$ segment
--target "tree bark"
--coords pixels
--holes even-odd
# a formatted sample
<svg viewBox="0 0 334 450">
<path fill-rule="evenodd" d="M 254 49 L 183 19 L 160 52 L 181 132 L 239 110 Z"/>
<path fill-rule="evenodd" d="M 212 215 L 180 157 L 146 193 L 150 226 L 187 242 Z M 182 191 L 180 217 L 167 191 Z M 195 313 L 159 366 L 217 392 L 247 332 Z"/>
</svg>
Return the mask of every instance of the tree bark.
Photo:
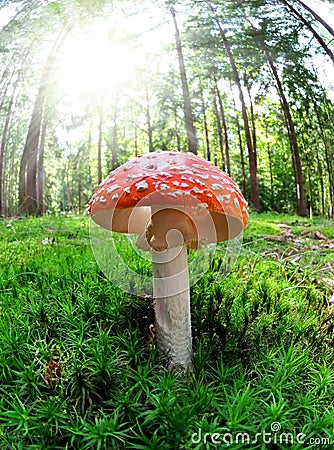
<svg viewBox="0 0 334 450">
<path fill-rule="evenodd" d="M 117 156 L 117 113 L 116 106 L 113 112 L 113 125 L 111 133 L 111 145 L 112 161 L 111 165 L 113 170 L 117 167 L 118 163 Z"/>
<path fill-rule="evenodd" d="M 217 83 L 216 79 L 215 81 L 215 86 L 218 100 L 220 116 L 221 117 L 221 121 L 224 134 L 225 153 L 226 169 L 227 172 L 230 176 L 231 174 L 230 158 L 229 143 L 227 125 L 225 113 L 222 99 Z"/>
<path fill-rule="evenodd" d="M 175 133 L 177 146 L 177 150 L 180 151 L 181 151 L 181 138 L 179 130 L 179 120 L 177 108 L 177 103 L 175 99 L 175 83 L 174 72 L 173 75 L 173 87 L 172 104 L 174 119 Z"/>
<path fill-rule="evenodd" d="M 298 143 L 293 119 L 290 110 L 289 104 L 283 88 L 283 86 L 279 76 L 271 54 L 270 53 L 263 43 L 263 49 L 268 63 L 273 75 L 281 102 L 282 108 L 286 122 L 292 153 L 293 166 L 296 185 L 297 209 L 297 214 L 301 216 L 307 216 L 308 214 L 303 172 Z"/>
<path fill-rule="evenodd" d="M 267 142 L 267 151 L 269 164 L 270 178 L 270 192 L 271 208 L 274 208 L 275 206 L 274 184 L 273 163 L 273 156 L 269 141 L 269 135 L 267 123 L 265 123 L 265 130 Z"/>
<path fill-rule="evenodd" d="M 207 117 L 206 111 L 206 107 L 204 99 L 203 91 L 201 89 L 202 114 L 203 116 L 204 131 L 205 135 L 206 151 L 207 154 L 206 157 L 208 161 L 211 161 L 211 151 L 210 146 L 209 131 Z"/>
<path fill-rule="evenodd" d="M 196 130 L 194 124 L 194 118 L 191 103 L 188 84 L 181 41 L 180 33 L 177 22 L 175 9 L 171 6 L 170 11 L 173 19 L 175 30 L 175 39 L 179 65 L 181 81 L 183 97 L 185 122 L 187 137 L 188 151 L 197 154 L 198 147 L 196 135 Z"/>
<path fill-rule="evenodd" d="M 281 0 L 282 3 L 294 14 L 313 35 L 323 49 L 331 59 L 334 64 L 334 54 L 327 45 L 324 40 L 308 21 L 287 1 L 285 0 Z M 303 2 L 298 2 L 301 3 Z"/>
<path fill-rule="evenodd" d="M 19 78 L 18 76 L 13 85 L 13 91 L 10 97 L 5 118 L 5 121 L 3 129 L 2 134 L 0 149 L 0 214 L 5 215 L 6 205 L 6 195 L 5 191 L 6 181 L 6 153 L 7 137 L 10 125 L 12 114 L 15 96 Z"/>
<path fill-rule="evenodd" d="M 334 37 L 334 29 L 325 21 L 311 8 L 307 5 L 301 0 L 296 0 L 300 5 L 310 13 L 311 13 L 316 20 Z"/>
<path fill-rule="evenodd" d="M 100 105 L 99 112 L 99 124 L 98 128 L 99 132 L 98 137 L 97 161 L 97 173 L 98 183 L 99 185 L 102 181 L 102 136 L 103 116 L 103 102 L 102 100 Z"/>
<path fill-rule="evenodd" d="M 37 165 L 37 156 L 43 111 L 45 100 L 44 85 L 41 84 L 34 107 L 30 123 L 25 145 L 21 159 L 19 183 L 19 209 L 21 214 L 25 213 L 29 215 L 35 213 L 37 210 L 37 187 L 36 183 Z"/>
<path fill-rule="evenodd" d="M 258 148 L 257 147 L 257 141 L 256 130 L 255 117 L 253 101 L 251 94 L 251 88 L 245 76 L 244 83 L 244 84 L 246 88 L 249 100 L 250 106 L 250 113 L 252 129 L 251 132 L 252 136 L 252 140 L 254 149 Z"/>
<path fill-rule="evenodd" d="M 42 123 L 51 84 L 54 62 L 57 54 L 60 48 L 71 28 L 71 24 L 66 23 L 58 35 L 47 58 L 46 64 L 45 64 L 33 110 L 24 148 L 23 151 L 20 164 L 19 185 L 19 213 L 29 215 L 38 213 L 37 182 L 37 166 L 38 154 L 42 129 Z"/>
<path fill-rule="evenodd" d="M 325 132 L 323 124 L 320 117 L 320 113 L 318 107 L 314 101 L 314 108 L 322 139 L 324 147 L 327 172 L 328 179 L 329 193 L 330 200 L 329 217 L 334 219 L 334 177 L 333 172 L 334 174 L 333 166 L 334 154 L 331 159 L 328 143 L 328 139 Z"/>
<path fill-rule="evenodd" d="M 148 135 L 149 151 L 152 152 L 154 151 L 153 142 L 153 131 L 151 121 L 150 105 L 149 98 L 149 94 L 147 88 L 146 90 L 146 115 L 147 131 Z"/>
<path fill-rule="evenodd" d="M 208 4 L 215 17 L 217 25 L 218 25 L 220 34 L 224 47 L 229 59 L 232 70 L 235 83 L 238 89 L 241 106 L 248 153 L 250 177 L 250 202 L 255 210 L 260 211 L 261 209 L 259 195 L 257 169 L 257 158 L 256 151 L 253 145 L 247 109 L 240 78 L 235 59 L 228 39 L 216 15 L 215 9 L 212 6 L 209 0 Z"/>
<path fill-rule="evenodd" d="M 219 114 L 217 102 L 216 92 L 214 89 L 213 96 L 214 110 L 216 119 L 217 129 L 218 135 L 219 145 L 222 161 L 222 168 L 225 172 L 226 168 L 225 156 L 224 152 L 223 137 L 221 119 Z"/>
<path fill-rule="evenodd" d="M 38 205 L 37 212 L 40 216 L 46 213 L 46 178 L 44 162 L 44 157 L 46 137 L 48 120 L 48 112 L 47 107 L 44 111 L 41 133 L 41 137 L 40 141 L 38 157 L 37 178 L 37 189 Z"/>
</svg>

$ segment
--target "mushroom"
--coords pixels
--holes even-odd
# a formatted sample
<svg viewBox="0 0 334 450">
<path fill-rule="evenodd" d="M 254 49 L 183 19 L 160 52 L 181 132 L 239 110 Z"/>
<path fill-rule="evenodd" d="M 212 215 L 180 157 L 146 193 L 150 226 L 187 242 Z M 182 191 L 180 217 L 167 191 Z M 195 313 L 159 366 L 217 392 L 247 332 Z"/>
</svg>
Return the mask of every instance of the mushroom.
<svg viewBox="0 0 334 450">
<path fill-rule="evenodd" d="M 109 174 L 96 190 L 90 201 L 90 213 L 94 222 L 106 229 L 122 233 L 138 234 L 136 245 L 152 254 L 154 308 L 155 312 L 157 341 L 161 352 L 169 357 L 169 367 L 182 367 L 186 369 L 191 368 L 192 343 L 189 281 L 187 249 L 198 249 L 206 245 L 235 238 L 242 232 L 248 221 L 247 203 L 236 185 L 231 178 L 212 163 L 194 154 L 175 150 L 148 153 L 129 160 Z"/>
</svg>

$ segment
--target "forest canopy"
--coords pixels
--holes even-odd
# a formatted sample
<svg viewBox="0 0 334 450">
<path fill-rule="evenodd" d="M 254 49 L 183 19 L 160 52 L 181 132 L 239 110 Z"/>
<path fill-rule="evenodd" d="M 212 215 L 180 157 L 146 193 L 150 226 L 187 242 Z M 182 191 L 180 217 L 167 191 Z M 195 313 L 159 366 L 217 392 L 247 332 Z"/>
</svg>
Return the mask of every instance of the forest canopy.
<svg viewBox="0 0 334 450">
<path fill-rule="evenodd" d="M 4 216 L 35 215 L 65 211 L 84 211 L 97 184 L 111 171 L 131 157 L 158 149 L 191 151 L 213 162 L 233 177 L 254 209 L 296 213 L 302 216 L 316 214 L 333 218 L 334 214 L 334 29 L 320 15 L 318 5 L 327 5 L 326 19 L 334 16 L 332 4 L 297 0 L 195 0 L 191 1 L 153 0 L 134 1 L 82 0 L 23 0 L 0 2 L 0 214 Z"/>
</svg>

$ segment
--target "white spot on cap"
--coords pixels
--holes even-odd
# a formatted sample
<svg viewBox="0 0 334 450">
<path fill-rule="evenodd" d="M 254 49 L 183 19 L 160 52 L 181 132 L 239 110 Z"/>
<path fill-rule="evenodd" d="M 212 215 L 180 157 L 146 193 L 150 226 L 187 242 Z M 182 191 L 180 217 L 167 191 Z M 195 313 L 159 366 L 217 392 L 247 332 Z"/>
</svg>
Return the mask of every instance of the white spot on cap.
<svg viewBox="0 0 334 450">
<path fill-rule="evenodd" d="M 238 200 L 235 196 L 234 199 L 234 204 L 236 208 L 240 208 L 240 205 Z"/>
<path fill-rule="evenodd" d="M 186 166 L 179 165 L 181 166 L 176 166 L 171 168 L 171 170 L 184 171 L 188 170 L 187 169 Z"/>
<path fill-rule="evenodd" d="M 198 188 L 196 186 L 191 189 L 196 193 L 200 194 L 204 192 L 205 191 Z"/>
<path fill-rule="evenodd" d="M 186 188 L 190 186 L 188 184 L 183 182 L 183 183 L 180 184 L 181 189 L 182 188 Z"/>
<path fill-rule="evenodd" d="M 145 174 L 129 174 L 127 177 L 127 178 L 130 183 L 133 179 L 140 178 L 144 178 L 148 176 Z"/>
<path fill-rule="evenodd" d="M 217 183 L 213 183 L 211 186 L 212 189 L 215 190 L 222 190 L 223 188 L 223 186 L 222 185 Z"/>
<path fill-rule="evenodd" d="M 204 179 L 208 179 L 209 178 L 209 174 L 205 174 L 199 173 L 197 174 L 200 178 Z"/>
<path fill-rule="evenodd" d="M 123 188 L 123 190 L 126 194 L 130 194 L 130 187 L 127 187 Z"/>
<path fill-rule="evenodd" d="M 99 200 L 100 200 L 101 203 L 106 203 L 106 200 L 104 196 L 101 196 Z"/>
<path fill-rule="evenodd" d="M 169 178 L 173 176 L 173 175 L 170 174 L 166 172 L 160 172 L 159 175 L 163 177 Z"/>
<path fill-rule="evenodd" d="M 194 173 L 195 172 L 191 169 L 187 169 L 183 171 L 184 176 L 185 175 L 190 174 L 188 175 L 193 175 Z"/>
<path fill-rule="evenodd" d="M 116 192 L 112 197 L 112 200 L 116 200 L 119 196 Z"/>
<path fill-rule="evenodd" d="M 205 186 L 205 183 L 202 181 L 198 179 L 195 179 L 195 182 L 201 186 Z"/>
<path fill-rule="evenodd" d="M 148 183 L 144 180 L 135 184 L 137 192 L 141 192 L 148 189 Z"/>
<path fill-rule="evenodd" d="M 173 181 L 172 185 L 173 184 L 175 186 L 179 186 L 180 184 L 181 183 L 177 181 Z"/>
<path fill-rule="evenodd" d="M 161 191 L 165 191 L 170 188 L 169 187 L 167 184 L 166 184 L 162 184 L 161 183 L 160 188 Z"/>
<path fill-rule="evenodd" d="M 225 195 L 220 195 L 216 196 L 217 200 L 221 203 L 230 203 L 231 199 L 231 195 L 229 194 L 223 194 Z"/>
<path fill-rule="evenodd" d="M 201 170 L 207 170 L 207 169 L 204 165 L 200 164 L 193 164 L 193 167 Z"/>
<path fill-rule="evenodd" d="M 119 185 L 115 184 L 116 185 L 109 186 L 106 190 L 108 194 L 110 194 L 120 187 Z"/>
</svg>

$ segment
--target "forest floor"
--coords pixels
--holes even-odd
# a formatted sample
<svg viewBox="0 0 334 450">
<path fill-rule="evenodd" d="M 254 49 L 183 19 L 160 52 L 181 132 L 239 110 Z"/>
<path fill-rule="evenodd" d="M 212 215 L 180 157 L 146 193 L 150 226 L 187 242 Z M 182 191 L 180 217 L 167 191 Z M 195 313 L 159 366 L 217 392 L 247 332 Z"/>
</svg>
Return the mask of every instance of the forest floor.
<svg viewBox="0 0 334 450">
<path fill-rule="evenodd" d="M 239 257 L 231 271 L 223 280 L 216 282 L 210 270 L 191 289 L 194 356 L 192 373 L 186 374 L 165 370 L 152 339 L 151 326 L 154 320 L 151 298 L 132 296 L 115 287 L 104 275 L 96 263 L 90 243 L 88 218 L 83 216 L 0 220 L 0 450 L 59 449 L 223 449 L 334 449 L 334 223 L 316 218 L 312 221 L 294 216 L 265 213 L 251 214 Z"/>
</svg>

